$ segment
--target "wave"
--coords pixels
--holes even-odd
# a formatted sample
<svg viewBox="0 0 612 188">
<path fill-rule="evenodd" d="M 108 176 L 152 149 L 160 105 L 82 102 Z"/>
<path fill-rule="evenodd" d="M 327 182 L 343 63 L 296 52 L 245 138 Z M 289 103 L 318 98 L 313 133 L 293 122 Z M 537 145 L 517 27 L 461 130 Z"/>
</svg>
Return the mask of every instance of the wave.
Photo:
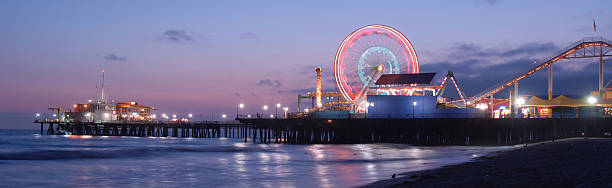
<svg viewBox="0 0 612 188">
<path fill-rule="evenodd" d="M 345 164 L 360 163 L 380 163 L 391 162 L 402 161 L 406 161 L 423 160 L 423 158 L 382 158 L 378 159 L 346 159 L 328 160 L 320 161 L 318 162 L 329 163 Z"/>
<path fill-rule="evenodd" d="M 85 150 L 48 150 L 28 151 L 20 152 L 0 153 L 0 161 L 3 160 L 64 160 L 87 159 L 116 158 L 124 158 L 143 157 L 167 154 L 178 152 L 255 152 L 259 152 L 263 151 L 268 152 L 278 152 L 272 149 L 254 148 L 227 146 L 217 146 L 213 147 L 160 147 L 144 148 L 122 149 Z"/>
</svg>

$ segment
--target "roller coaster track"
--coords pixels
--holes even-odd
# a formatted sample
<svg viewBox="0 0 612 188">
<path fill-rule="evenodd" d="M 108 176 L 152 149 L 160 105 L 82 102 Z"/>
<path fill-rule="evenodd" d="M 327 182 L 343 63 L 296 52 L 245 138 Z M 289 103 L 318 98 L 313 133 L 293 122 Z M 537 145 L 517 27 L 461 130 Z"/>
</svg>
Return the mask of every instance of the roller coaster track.
<svg viewBox="0 0 612 188">
<path fill-rule="evenodd" d="M 575 42 L 551 56 L 543 59 L 540 63 L 533 66 L 517 75 L 498 83 L 487 89 L 477 94 L 469 100 L 469 104 L 475 105 L 479 101 L 496 93 L 510 86 L 544 68 L 562 59 L 585 58 L 601 57 L 600 58 L 612 56 L 612 41 L 606 39 L 602 37 L 589 37 Z"/>
</svg>

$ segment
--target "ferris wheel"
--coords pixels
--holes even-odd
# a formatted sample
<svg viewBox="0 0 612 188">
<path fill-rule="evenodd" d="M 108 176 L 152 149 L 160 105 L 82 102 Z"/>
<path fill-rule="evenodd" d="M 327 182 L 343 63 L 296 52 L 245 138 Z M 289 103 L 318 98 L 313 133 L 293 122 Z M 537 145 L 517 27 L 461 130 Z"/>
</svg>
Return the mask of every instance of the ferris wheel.
<svg viewBox="0 0 612 188">
<path fill-rule="evenodd" d="M 343 40 L 338 49 L 335 57 L 334 66 L 334 76 L 338 90 L 347 101 L 355 102 L 361 90 L 373 79 L 372 76 L 379 65 L 385 66 L 383 74 L 394 74 L 419 73 L 419 65 L 416 52 L 408 39 L 401 33 L 395 29 L 384 25 L 370 25 L 358 29 L 351 33 Z"/>
</svg>

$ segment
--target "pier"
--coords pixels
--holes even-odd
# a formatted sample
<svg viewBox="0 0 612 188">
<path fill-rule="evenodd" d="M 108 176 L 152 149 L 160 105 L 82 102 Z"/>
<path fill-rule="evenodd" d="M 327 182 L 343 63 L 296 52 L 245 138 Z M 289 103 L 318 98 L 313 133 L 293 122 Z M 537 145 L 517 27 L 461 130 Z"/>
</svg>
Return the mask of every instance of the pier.
<svg viewBox="0 0 612 188">
<path fill-rule="evenodd" d="M 239 119 L 239 121 L 209 121 L 185 123 L 150 122 L 134 123 L 83 123 L 71 123 L 47 121 L 36 121 L 41 127 L 41 135 L 47 127 L 46 134 L 56 134 L 60 129 L 76 135 L 110 136 L 166 137 L 215 138 L 221 137 L 232 138 L 242 138 L 244 142 L 290 144 L 349 144 L 372 143 L 397 143 L 432 146 L 445 145 L 512 145 L 575 137 L 609 137 L 612 130 L 612 119 L 606 118 L 535 118 L 531 119 L 511 118 L 504 119 L 484 118 L 450 118 L 446 119 L 425 118 L 415 119 Z"/>
</svg>

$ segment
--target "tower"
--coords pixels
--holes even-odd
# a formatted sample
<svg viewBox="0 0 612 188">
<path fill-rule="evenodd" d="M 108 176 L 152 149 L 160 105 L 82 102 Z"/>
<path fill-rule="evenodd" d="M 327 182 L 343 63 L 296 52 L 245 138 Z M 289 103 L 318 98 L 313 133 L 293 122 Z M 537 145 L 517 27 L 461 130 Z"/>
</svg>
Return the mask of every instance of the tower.
<svg viewBox="0 0 612 188">
<path fill-rule="evenodd" d="M 321 76 L 322 68 L 318 67 L 320 68 L 316 68 L 315 70 L 317 74 L 316 83 L 316 107 L 318 108 L 322 107 L 321 94 L 322 90 L 321 85 Z"/>
<path fill-rule="evenodd" d="M 100 103 L 106 103 L 105 100 L 104 82 L 105 81 L 104 78 L 104 70 L 102 70 L 102 79 L 101 92 L 101 96 L 99 102 Z"/>
</svg>

